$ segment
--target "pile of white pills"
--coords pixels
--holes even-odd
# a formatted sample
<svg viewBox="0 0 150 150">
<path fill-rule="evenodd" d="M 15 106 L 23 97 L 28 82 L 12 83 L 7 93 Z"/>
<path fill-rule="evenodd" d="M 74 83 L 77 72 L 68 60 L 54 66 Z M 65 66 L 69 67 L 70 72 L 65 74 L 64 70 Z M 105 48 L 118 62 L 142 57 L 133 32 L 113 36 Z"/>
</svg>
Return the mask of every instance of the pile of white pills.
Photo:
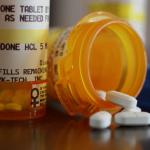
<svg viewBox="0 0 150 150">
<path fill-rule="evenodd" d="M 123 111 L 122 111 L 118 113 L 114 116 L 114 121 L 117 125 L 124 126 L 141 126 L 150 125 L 150 113 L 144 112 L 143 113 L 139 107 L 137 107 L 137 100 L 133 97 L 123 93 L 115 91 L 109 91 L 108 93 L 107 91 L 105 98 L 106 100 L 111 102 L 124 108 Z M 112 116 L 109 112 L 105 111 L 100 111 L 90 116 L 89 121 L 89 125 L 93 128 L 102 129 L 106 128 L 110 126 L 112 121 Z M 102 94 L 104 95 L 104 91 Z"/>
</svg>

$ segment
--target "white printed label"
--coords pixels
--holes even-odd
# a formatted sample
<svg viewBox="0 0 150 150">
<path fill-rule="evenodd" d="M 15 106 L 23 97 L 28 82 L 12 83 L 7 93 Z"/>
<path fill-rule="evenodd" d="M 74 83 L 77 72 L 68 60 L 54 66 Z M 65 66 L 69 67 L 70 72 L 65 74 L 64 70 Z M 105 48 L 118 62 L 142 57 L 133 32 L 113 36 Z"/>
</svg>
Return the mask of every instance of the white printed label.
<svg viewBox="0 0 150 150">
<path fill-rule="evenodd" d="M 35 81 L 46 80 L 47 76 L 47 59 L 48 39 L 49 17 L 49 0 L 1 0 L 0 3 L 0 81 L 5 82 L 22 82 Z"/>
<path fill-rule="evenodd" d="M 46 79 L 47 67 L 47 43 L 18 43 L 18 48 L 12 51 L 10 47 L 9 50 L 6 50 L 6 46 L 11 47 L 11 43 L 0 43 L 0 81 L 17 82 L 35 81 L 38 80 L 44 80 Z M 16 45 L 16 43 L 13 43 L 13 45 Z M 43 46 L 45 47 L 41 47 L 41 45 Z M 4 46 L 5 48 L 5 49 L 3 48 Z"/>
<path fill-rule="evenodd" d="M 48 0 L 1 0 L 0 3 L 0 28 L 5 29 L 9 29 L 7 28 L 14 29 L 47 29 L 49 25 L 49 5 L 50 1 Z"/>
</svg>

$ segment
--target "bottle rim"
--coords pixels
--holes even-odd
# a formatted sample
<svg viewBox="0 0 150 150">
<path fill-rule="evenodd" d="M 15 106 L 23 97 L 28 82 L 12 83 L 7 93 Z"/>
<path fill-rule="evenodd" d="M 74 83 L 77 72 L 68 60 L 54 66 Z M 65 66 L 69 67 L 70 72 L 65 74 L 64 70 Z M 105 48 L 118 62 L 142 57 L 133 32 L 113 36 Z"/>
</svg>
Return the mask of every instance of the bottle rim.
<svg viewBox="0 0 150 150">
<path fill-rule="evenodd" d="M 116 21 L 112 20 L 114 21 L 110 21 L 104 25 L 99 28 L 95 33 L 96 34 L 94 34 L 92 39 L 93 39 L 90 43 L 90 44 L 89 48 L 85 50 L 85 48 L 82 52 L 82 53 L 84 57 L 85 51 L 88 55 L 88 57 L 86 61 L 88 62 L 86 62 L 87 66 L 86 65 L 87 69 L 83 69 L 85 68 L 85 63 L 80 63 L 81 67 L 80 65 L 80 70 L 82 77 L 83 80 L 86 79 L 88 79 L 88 83 L 87 80 L 84 81 L 84 84 L 88 86 L 86 87 L 90 87 L 91 91 L 90 93 L 95 97 L 95 96 L 97 97 L 98 95 L 96 91 L 93 86 L 93 84 L 91 80 L 89 66 L 90 56 L 91 52 L 91 48 L 98 34 L 100 34 L 101 31 L 105 28 L 113 24 L 124 25 L 128 27 L 130 27 L 127 23 L 123 21 L 115 20 Z M 138 88 L 136 89 L 138 89 L 134 94 L 133 92 L 133 96 L 137 96 L 141 89 L 144 83 L 145 78 L 146 76 L 147 60 L 146 56 L 145 55 L 145 51 L 143 55 L 143 60 L 145 61 L 144 64 L 146 66 L 143 66 L 143 71 L 141 73 L 144 75 L 141 75 L 141 83 L 140 83 Z M 133 31 L 133 32 L 138 39 L 139 45 L 142 45 L 142 41 L 141 43 L 140 39 L 137 34 Z M 86 70 L 88 71 L 85 73 L 82 72 Z M 93 98 L 93 99 L 97 99 L 98 98 Z M 80 58 L 83 59 L 85 58 Z M 80 59 L 79 61 L 81 61 Z M 126 65 L 125 67 L 127 67 Z M 131 86 L 130 88 L 132 88 Z"/>
<path fill-rule="evenodd" d="M 97 100 L 100 99 L 97 93 L 97 90 L 95 89 L 91 80 L 89 66 L 89 61 L 91 52 L 91 48 L 95 39 L 96 39 L 97 35 L 105 28 L 114 24 L 118 25 L 122 25 L 125 26 L 131 30 L 132 30 L 132 32 L 137 38 L 140 46 L 142 46 L 143 45 L 139 37 L 134 30 L 133 31 L 129 24 L 122 20 L 106 19 L 107 21 L 101 26 L 99 28 L 93 35 L 92 39 L 93 39 L 90 43 L 90 47 L 89 45 L 88 49 L 82 49 L 82 52 L 79 61 L 79 68 L 82 81 L 83 87 L 85 87 L 86 94 L 90 97 L 88 98 L 91 99 L 91 103 L 97 103 Z M 140 75 L 141 77 L 139 86 L 137 88 L 135 93 L 132 93 L 133 96 L 137 96 L 141 89 L 144 83 L 144 82 L 146 75 L 146 73 L 147 61 L 146 56 L 144 51 L 143 58 L 144 63 L 142 75 Z M 109 106 L 107 107 L 114 107 L 114 104 L 113 106 L 109 104 L 106 103 L 109 103 L 101 100 L 100 103 L 101 108 L 106 107 L 106 104 Z M 86 52 L 88 55 L 88 57 L 84 56 L 85 54 Z M 88 62 L 86 63 L 80 63 L 84 61 Z M 77 28 L 79 25 L 78 23 Z M 132 88 L 131 86 L 129 89 Z M 119 109 L 121 108 L 116 107 Z M 82 43 L 85 44 L 87 43 Z M 143 46 L 143 48 L 142 51 L 144 48 Z M 140 68 L 141 70 L 141 65 Z M 100 22 L 102 22 L 101 20 Z M 81 46 L 83 46 L 82 44 Z M 114 90 L 116 90 L 115 88 Z M 85 69 L 86 68 L 88 69 Z"/>
</svg>

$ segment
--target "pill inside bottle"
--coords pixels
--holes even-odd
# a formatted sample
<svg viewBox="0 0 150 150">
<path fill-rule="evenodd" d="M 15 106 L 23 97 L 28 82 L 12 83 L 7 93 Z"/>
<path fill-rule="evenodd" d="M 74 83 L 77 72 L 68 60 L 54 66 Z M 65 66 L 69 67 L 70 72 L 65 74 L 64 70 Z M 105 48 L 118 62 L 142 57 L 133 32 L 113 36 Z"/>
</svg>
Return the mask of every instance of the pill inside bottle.
<svg viewBox="0 0 150 150">
<path fill-rule="evenodd" d="M 81 114 L 85 116 L 88 116 L 93 113 L 100 110 L 106 110 L 112 113 L 119 111 L 120 107 L 107 101 L 102 100 L 99 96 L 97 92 L 101 90 L 104 91 L 114 90 L 126 93 L 132 96 L 137 96 L 141 89 L 142 88 L 146 73 L 147 61 L 144 47 L 142 41 L 138 35 L 127 22 L 111 14 L 104 12 L 96 12 L 90 14 L 86 16 L 77 23 L 74 27 L 70 28 L 59 34 L 57 32 L 57 38 L 53 36 L 53 41 L 50 37 L 49 57 L 48 84 L 48 92 L 51 99 L 55 99 L 59 101 L 67 111 L 71 115 Z"/>
</svg>

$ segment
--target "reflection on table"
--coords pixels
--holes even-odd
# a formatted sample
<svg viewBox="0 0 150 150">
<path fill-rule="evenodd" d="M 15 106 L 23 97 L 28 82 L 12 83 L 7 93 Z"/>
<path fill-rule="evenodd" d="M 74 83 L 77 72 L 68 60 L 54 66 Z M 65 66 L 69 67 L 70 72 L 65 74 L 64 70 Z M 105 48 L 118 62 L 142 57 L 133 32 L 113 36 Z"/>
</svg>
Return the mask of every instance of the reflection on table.
<svg viewBox="0 0 150 150">
<path fill-rule="evenodd" d="M 16 150 L 85 150 L 143 150 L 149 150 L 150 144 L 149 142 L 150 138 L 150 127 L 119 127 L 113 126 L 109 129 L 101 130 L 95 130 L 91 129 L 88 125 L 88 119 L 83 118 L 79 117 L 69 117 L 64 113 L 54 109 L 50 108 L 46 116 L 40 120 L 19 122 L 0 121 L 0 149 L 3 150 L 11 149 Z"/>
</svg>

